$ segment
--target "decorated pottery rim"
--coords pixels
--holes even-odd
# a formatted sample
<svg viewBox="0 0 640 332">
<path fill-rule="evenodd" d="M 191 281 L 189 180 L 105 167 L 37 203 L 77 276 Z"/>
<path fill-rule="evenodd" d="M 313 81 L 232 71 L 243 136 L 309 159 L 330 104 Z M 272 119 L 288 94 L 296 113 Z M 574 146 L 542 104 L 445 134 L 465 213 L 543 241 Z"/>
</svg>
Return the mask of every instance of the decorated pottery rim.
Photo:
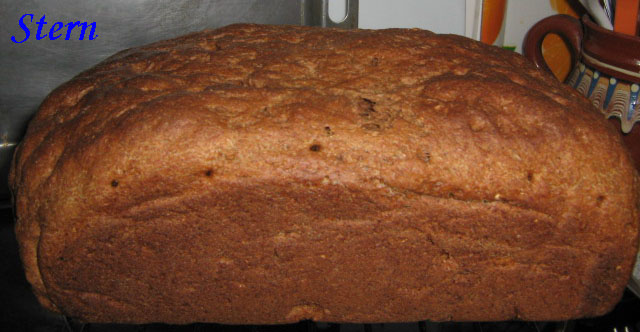
<svg viewBox="0 0 640 332">
<path fill-rule="evenodd" d="M 639 98 L 640 84 L 619 79 L 606 73 L 601 72 L 596 68 L 585 62 L 580 61 L 567 78 L 565 82 L 587 98 L 604 114 L 606 118 L 616 118 L 620 119 L 620 126 L 623 133 L 629 133 L 633 128 L 635 123 L 640 121 L 640 111 Z"/>
</svg>

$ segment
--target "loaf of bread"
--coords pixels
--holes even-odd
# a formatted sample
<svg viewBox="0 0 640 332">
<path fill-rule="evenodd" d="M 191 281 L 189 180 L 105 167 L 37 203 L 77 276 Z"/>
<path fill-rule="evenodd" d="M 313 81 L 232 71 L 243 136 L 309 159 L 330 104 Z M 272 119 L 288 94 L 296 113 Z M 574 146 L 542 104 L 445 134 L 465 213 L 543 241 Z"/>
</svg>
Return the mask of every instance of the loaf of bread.
<svg viewBox="0 0 640 332">
<path fill-rule="evenodd" d="M 403 29 L 352 31 L 290 26 L 232 25 L 120 52 L 53 91 L 41 105 L 15 155 L 10 176 L 16 214 L 16 230 L 26 274 L 39 301 L 49 309 L 89 322 L 166 323 L 208 322 L 254 324 L 286 323 L 307 319 L 330 322 L 560 320 L 605 314 L 617 303 L 628 280 L 638 246 L 638 178 L 618 133 L 586 100 L 516 54 L 458 36 Z"/>
</svg>

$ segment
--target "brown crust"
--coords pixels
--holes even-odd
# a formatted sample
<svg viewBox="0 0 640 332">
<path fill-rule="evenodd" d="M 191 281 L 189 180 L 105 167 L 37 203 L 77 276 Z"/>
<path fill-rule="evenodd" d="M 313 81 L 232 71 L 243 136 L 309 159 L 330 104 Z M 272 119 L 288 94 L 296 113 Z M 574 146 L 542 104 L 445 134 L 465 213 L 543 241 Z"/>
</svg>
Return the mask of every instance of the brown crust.
<svg viewBox="0 0 640 332">
<path fill-rule="evenodd" d="M 161 322 L 281 323 L 307 319 L 354 322 L 436 320 L 556 320 L 604 314 L 617 302 L 629 276 L 637 248 L 637 177 L 618 134 L 583 98 L 530 65 L 520 56 L 459 37 L 414 30 L 347 31 L 286 26 L 233 25 L 118 53 L 55 90 L 41 106 L 16 154 L 10 176 L 17 214 L 16 230 L 27 275 L 40 301 L 48 308 L 85 320 L 107 322 Z"/>
</svg>

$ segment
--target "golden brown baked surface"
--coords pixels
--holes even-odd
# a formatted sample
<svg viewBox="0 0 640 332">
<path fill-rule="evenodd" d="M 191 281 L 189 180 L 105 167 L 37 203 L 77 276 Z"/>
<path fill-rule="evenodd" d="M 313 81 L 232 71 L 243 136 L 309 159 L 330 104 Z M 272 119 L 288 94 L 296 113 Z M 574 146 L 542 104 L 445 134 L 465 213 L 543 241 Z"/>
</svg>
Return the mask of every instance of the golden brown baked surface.
<svg viewBox="0 0 640 332">
<path fill-rule="evenodd" d="M 323 321 L 378 322 L 430 320 L 556 320 L 604 314 L 617 302 L 628 279 L 638 244 L 637 177 L 617 132 L 583 98 L 530 65 L 522 56 L 462 38 L 417 30 L 348 31 L 286 26 L 234 25 L 120 52 L 55 90 L 43 103 L 15 157 L 10 177 L 17 217 L 16 230 L 28 279 L 40 301 L 49 308 L 84 320 L 106 322 L 164 322 L 279 323 L 310 319 Z"/>
</svg>

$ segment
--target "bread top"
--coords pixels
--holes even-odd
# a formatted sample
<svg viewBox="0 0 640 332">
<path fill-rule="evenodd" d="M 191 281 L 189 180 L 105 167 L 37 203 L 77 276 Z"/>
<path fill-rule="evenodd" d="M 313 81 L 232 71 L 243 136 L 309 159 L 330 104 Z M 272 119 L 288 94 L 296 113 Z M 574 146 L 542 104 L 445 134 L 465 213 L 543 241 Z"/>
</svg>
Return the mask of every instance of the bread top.
<svg viewBox="0 0 640 332">
<path fill-rule="evenodd" d="M 96 222 L 111 222 L 107 215 L 139 208 L 149 201 L 187 196 L 206 188 L 211 179 L 237 183 L 260 181 L 328 183 L 386 191 L 391 195 L 425 195 L 478 203 L 504 204 L 541 213 L 557 220 L 559 228 L 575 229 L 575 238 L 565 240 L 577 246 L 588 242 L 590 251 L 604 250 L 593 243 L 617 241 L 624 250 L 612 253 L 624 277 L 630 272 L 637 240 L 637 176 L 618 133 L 586 99 L 529 63 L 520 55 L 454 35 L 440 35 L 418 29 L 346 30 L 242 24 L 191 34 L 118 53 L 53 91 L 42 104 L 16 154 L 10 176 L 10 185 L 14 194 L 22 254 L 30 281 L 44 294 L 36 253 L 43 229 L 53 236 L 74 237 L 73 233 Z"/>
</svg>

